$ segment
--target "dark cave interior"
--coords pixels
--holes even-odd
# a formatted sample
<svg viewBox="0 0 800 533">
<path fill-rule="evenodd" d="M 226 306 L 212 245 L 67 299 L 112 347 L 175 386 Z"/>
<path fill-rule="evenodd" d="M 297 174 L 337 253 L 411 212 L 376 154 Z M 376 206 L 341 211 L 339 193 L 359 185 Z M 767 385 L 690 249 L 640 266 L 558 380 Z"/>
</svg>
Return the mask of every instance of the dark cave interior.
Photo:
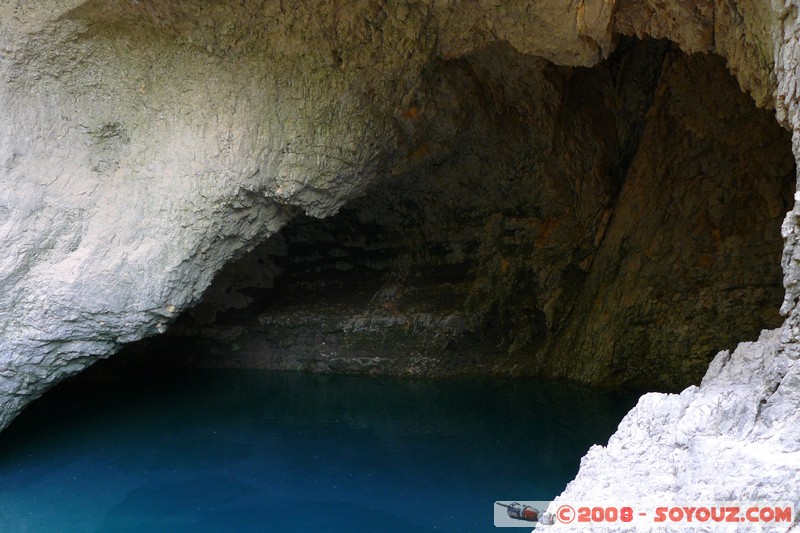
<svg viewBox="0 0 800 533">
<path fill-rule="evenodd" d="M 532 375 L 566 378 L 596 385 L 633 385 L 673 391 L 699 381 L 713 356 L 782 323 L 778 310 L 783 295 L 780 224 L 792 200 L 795 166 L 788 133 L 741 91 L 718 56 L 684 54 L 667 41 L 628 39 L 610 59 L 591 69 L 561 67 L 517 52 L 501 42 L 460 60 L 438 61 L 429 67 L 416 104 L 397 116 L 397 138 L 402 156 L 390 162 L 388 175 L 376 176 L 368 192 L 345 206 L 337 215 L 320 221 L 301 214 L 277 234 L 220 272 L 201 303 L 180 317 L 164 335 L 137 342 L 89 371 L 94 377 L 152 367 L 234 367 L 436 376 L 459 374 Z"/>
</svg>

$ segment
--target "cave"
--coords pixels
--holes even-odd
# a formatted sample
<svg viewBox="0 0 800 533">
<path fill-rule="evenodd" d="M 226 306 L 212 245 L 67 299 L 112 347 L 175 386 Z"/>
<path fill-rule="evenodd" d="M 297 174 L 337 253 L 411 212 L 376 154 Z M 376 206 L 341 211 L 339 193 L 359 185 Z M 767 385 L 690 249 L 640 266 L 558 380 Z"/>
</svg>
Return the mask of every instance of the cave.
<svg viewBox="0 0 800 533">
<path fill-rule="evenodd" d="M 288 529 L 297 528 L 295 510 L 315 508 L 313 529 L 329 530 L 325 515 L 338 515 L 342 530 L 448 530 L 454 525 L 438 510 L 471 507 L 458 528 L 475 531 L 487 522 L 483 501 L 534 493 L 545 518 L 562 502 L 596 502 L 597 488 L 649 511 L 665 502 L 798 502 L 800 492 L 800 211 L 796 163 L 800 140 L 800 11 L 795 2 L 602 0 L 554 0 L 546 2 L 328 0 L 292 2 L 281 0 L 44 0 L 0 5 L 0 373 L 0 528 L 57 530 L 66 522 L 94 530 L 238 527 L 259 530 L 277 516 Z M 395 529 L 376 527 L 398 496 L 412 495 Z M 330 489 L 322 501 L 297 487 L 321 483 Z M 349 484 L 369 490 L 342 501 L 338 489 Z M 545 484 L 531 488 L 533 465 Z"/>
<path fill-rule="evenodd" d="M 456 60 L 440 60 L 426 69 L 423 87 L 396 121 L 405 138 L 404 157 L 335 215 L 324 219 L 300 215 L 246 256 L 224 268 L 199 304 L 185 313 L 164 335 L 133 346 L 103 365 L 104 371 L 154 362 L 174 368 L 185 366 L 259 368 L 420 376 L 474 374 L 558 377 L 601 386 L 627 385 L 653 390 L 678 390 L 699 382 L 716 353 L 780 325 L 779 307 L 783 296 L 780 223 L 791 206 L 795 171 L 789 134 L 742 92 L 719 56 L 683 53 L 669 41 L 625 39 L 609 59 L 593 68 L 560 67 L 500 43 Z"/>
</svg>

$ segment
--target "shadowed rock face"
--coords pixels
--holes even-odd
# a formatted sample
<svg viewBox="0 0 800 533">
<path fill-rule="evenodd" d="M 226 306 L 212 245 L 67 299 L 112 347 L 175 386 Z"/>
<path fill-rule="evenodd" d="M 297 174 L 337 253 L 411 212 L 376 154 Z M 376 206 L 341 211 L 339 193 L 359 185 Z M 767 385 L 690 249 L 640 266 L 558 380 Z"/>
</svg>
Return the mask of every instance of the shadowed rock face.
<svg viewBox="0 0 800 533">
<path fill-rule="evenodd" d="M 561 376 L 596 384 L 632 383 L 659 388 L 678 388 L 699 381 L 717 350 L 758 335 L 759 330 L 781 324 L 777 311 L 782 297 L 779 224 L 790 205 L 794 168 L 788 133 L 741 92 L 718 57 L 682 54 L 665 42 L 625 42 L 609 61 L 592 68 L 566 68 L 520 54 L 504 44 L 458 59 L 431 64 L 413 104 L 401 118 L 409 156 L 335 216 L 324 220 L 298 218 L 249 256 L 223 270 L 204 300 L 162 338 L 133 350 L 194 359 L 191 364 L 410 374 L 515 373 Z"/>
</svg>

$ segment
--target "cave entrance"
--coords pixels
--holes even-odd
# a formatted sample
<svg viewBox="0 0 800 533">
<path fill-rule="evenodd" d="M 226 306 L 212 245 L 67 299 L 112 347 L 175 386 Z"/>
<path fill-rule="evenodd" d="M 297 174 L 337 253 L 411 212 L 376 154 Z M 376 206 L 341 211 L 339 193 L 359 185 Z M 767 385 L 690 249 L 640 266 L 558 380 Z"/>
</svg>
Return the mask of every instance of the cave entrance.
<svg viewBox="0 0 800 533">
<path fill-rule="evenodd" d="M 792 199 L 795 171 L 789 133 L 778 126 L 770 111 L 757 109 L 716 56 L 684 54 L 668 42 L 627 40 L 609 60 L 592 69 L 560 67 L 520 53 L 501 43 L 464 58 L 432 64 L 417 102 L 396 115 L 401 154 L 363 197 L 353 200 L 336 215 L 323 221 L 300 216 L 272 238 L 221 272 L 201 303 L 179 319 L 165 335 L 139 343 L 100 366 L 162 364 L 381 373 L 408 375 L 438 375 L 471 373 L 545 375 L 604 385 L 634 384 L 659 389 L 678 389 L 700 380 L 714 354 L 782 323 L 778 311 L 783 294 L 780 225 Z"/>
</svg>

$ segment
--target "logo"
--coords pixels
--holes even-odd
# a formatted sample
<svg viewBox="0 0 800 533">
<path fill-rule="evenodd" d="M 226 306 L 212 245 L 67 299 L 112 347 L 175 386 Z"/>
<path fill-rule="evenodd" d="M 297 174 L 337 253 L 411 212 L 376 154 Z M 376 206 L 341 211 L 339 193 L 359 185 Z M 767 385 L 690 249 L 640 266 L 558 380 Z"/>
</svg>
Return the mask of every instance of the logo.
<svg viewBox="0 0 800 533">
<path fill-rule="evenodd" d="M 542 518 L 542 514 L 547 508 L 550 502 L 546 501 L 496 501 L 494 507 L 494 523 L 495 527 L 529 527 L 536 524 Z"/>
</svg>

